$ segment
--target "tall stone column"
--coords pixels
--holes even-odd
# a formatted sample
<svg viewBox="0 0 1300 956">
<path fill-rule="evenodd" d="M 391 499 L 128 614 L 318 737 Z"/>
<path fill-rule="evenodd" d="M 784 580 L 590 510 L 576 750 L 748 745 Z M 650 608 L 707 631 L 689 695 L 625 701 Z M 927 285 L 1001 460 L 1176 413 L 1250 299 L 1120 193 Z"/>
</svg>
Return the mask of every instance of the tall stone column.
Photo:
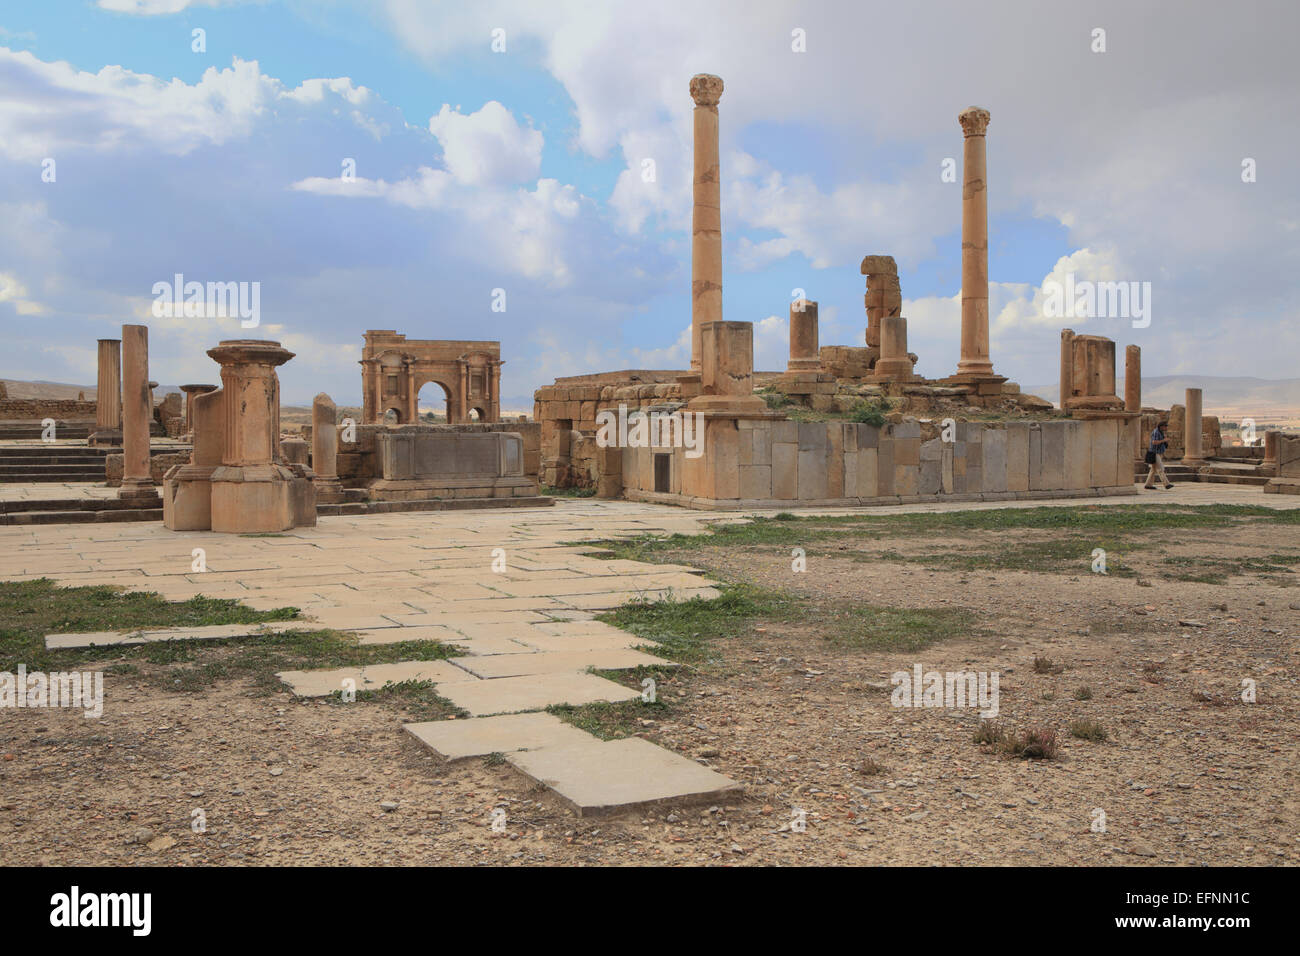
<svg viewBox="0 0 1300 956">
<path fill-rule="evenodd" d="M 1070 329 L 1063 329 L 1060 334 L 1060 357 L 1059 372 L 1060 392 L 1058 406 L 1063 412 L 1067 407 L 1067 402 L 1073 395 L 1073 371 L 1074 367 L 1073 346 L 1074 332 Z"/>
<path fill-rule="evenodd" d="M 1129 412 L 1141 412 L 1141 351 L 1138 345 L 1128 345 L 1126 349 L 1125 382 L 1125 410 Z"/>
<path fill-rule="evenodd" d="M 150 429 L 153 417 L 148 364 L 148 327 L 141 325 L 123 325 L 122 330 L 123 391 L 123 477 L 119 492 L 119 498 L 158 499 L 158 492 L 150 469 Z"/>
<path fill-rule="evenodd" d="M 97 446 L 116 446 L 122 443 L 122 389 L 121 366 L 121 339 L 99 339 L 98 344 L 97 393 L 96 430 L 89 440 L 89 444 Z"/>
<path fill-rule="evenodd" d="M 720 177 L 718 104 L 723 91 L 723 80 L 715 75 L 699 74 L 691 79 L 689 88 L 694 104 L 694 188 L 692 222 L 692 343 L 691 366 L 693 370 L 702 370 L 703 357 L 702 330 L 704 323 L 722 321 L 722 251 L 720 205 Z"/>
<path fill-rule="evenodd" d="M 1203 462 L 1202 390 L 1198 388 L 1187 388 L 1185 395 L 1184 443 L 1183 464 L 1193 464 Z"/>
<path fill-rule="evenodd" d="M 330 503 L 344 500 L 343 489 L 337 473 L 338 434 L 336 405 L 326 393 L 320 393 L 314 398 L 312 412 L 312 469 L 315 474 L 314 481 L 317 501 Z"/>
<path fill-rule="evenodd" d="M 790 341 L 787 370 L 818 370 L 820 366 L 818 318 L 818 306 L 817 302 L 801 299 L 791 303 L 789 315 L 789 325 Z"/>
<path fill-rule="evenodd" d="M 961 355 L 957 370 L 958 375 L 979 376 L 992 376 L 993 370 L 989 355 L 988 276 L 988 229 L 986 175 L 986 132 L 990 117 L 989 111 L 975 106 L 960 113 L 958 118 L 964 134 L 964 174 L 962 220 L 962 296 Z"/>
</svg>

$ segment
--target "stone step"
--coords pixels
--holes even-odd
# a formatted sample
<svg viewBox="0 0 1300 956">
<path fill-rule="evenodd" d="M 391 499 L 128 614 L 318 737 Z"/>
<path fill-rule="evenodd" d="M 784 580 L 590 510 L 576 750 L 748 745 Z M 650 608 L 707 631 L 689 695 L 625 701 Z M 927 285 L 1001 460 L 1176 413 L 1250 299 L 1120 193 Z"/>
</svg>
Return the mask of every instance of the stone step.
<svg viewBox="0 0 1300 956">
<path fill-rule="evenodd" d="M 163 521 L 163 509 L 159 507 L 155 509 L 141 509 L 137 508 L 114 510 L 84 511 L 29 511 L 5 514 L 0 514 L 0 525 L 34 525 L 84 523 L 105 523 L 147 521 Z"/>
<path fill-rule="evenodd" d="M 365 501 L 317 504 L 317 514 L 323 516 L 348 515 L 352 514 L 413 512 L 478 509 L 488 509 L 550 506 L 554 504 L 554 498 L 542 496 L 523 496 L 507 498 L 423 499 L 396 501 Z"/>
</svg>

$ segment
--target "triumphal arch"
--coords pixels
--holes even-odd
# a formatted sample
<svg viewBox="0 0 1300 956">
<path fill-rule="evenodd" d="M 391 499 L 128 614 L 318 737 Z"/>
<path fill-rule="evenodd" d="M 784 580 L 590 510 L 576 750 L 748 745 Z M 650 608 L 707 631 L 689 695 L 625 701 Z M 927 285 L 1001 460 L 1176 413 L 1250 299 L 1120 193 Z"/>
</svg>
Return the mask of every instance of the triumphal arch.
<svg viewBox="0 0 1300 956">
<path fill-rule="evenodd" d="M 365 424 L 382 423 L 390 413 L 401 425 L 418 421 L 418 400 L 421 387 L 430 382 L 437 383 L 445 391 L 448 423 L 455 424 L 472 421 L 495 422 L 500 419 L 500 342 L 493 341 L 410 340 L 393 330 L 368 330 L 364 336 L 362 364 Z"/>
</svg>

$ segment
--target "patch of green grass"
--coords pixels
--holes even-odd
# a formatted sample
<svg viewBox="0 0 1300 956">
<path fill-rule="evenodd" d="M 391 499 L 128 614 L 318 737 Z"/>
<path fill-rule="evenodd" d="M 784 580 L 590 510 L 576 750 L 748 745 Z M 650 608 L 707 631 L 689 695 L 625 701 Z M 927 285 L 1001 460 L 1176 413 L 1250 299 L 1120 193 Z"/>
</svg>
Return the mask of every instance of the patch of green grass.
<svg viewBox="0 0 1300 956">
<path fill-rule="evenodd" d="M 698 662 L 709 657 L 709 643 L 716 639 L 733 637 L 748 629 L 755 620 L 786 620 L 797 615 L 803 602 L 795 597 L 745 584 L 734 584 L 726 587 L 717 599 L 694 598 L 679 602 L 668 600 L 636 600 L 599 616 L 599 620 L 661 645 L 654 653 L 658 656 L 684 663 Z"/>
<path fill-rule="evenodd" d="M 885 417 L 889 409 L 888 403 L 880 401 L 861 400 L 852 410 L 849 414 L 849 420 L 857 423 L 866 424 L 879 428 L 887 422 Z"/>
<path fill-rule="evenodd" d="M 948 608 L 926 608 L 916 609 L 849 604 L 814 619 L 825 639 L 834 646 L 872 651 L 916 651 L 950 639 L 968 637 L 977 632 L 976 615 L 966 609 Z"/>
<path fill-rule="evenodd" d="M 139 630 L 229 624 L 256 624 L 296 619 L 297 608 L 256 611 L 231 600 L 196 597 L 183 602 L 167 602 L 154 593 L 124 593 L 112 587 L 58 587 L 51 581 L 43 579 L 29 582 L 0 582 L 0 670 L 12 670 L 21 662 L 30 670 L 71 670 L 84 661 L 108 662 L 106 672 L 122 675 L 139 675 L 163 689 L 188 692 L 203 690 L 217 681 L 246 678 L 267 693 L 282 686 L 274 676 L 276 671 L 447 658 L 458 653 L 454 647 L 430 641 L 410 641 L 385 645 L 361 646 L 355 634 L 327 629 L 296 630 L 223 640 L 175 640 L 123 646 L 46 651 L 43 638 L 50 633 Z"/>
<path fill-rule="evenodd" d="M 463 718 L 470 717 L 469 713 L 436 693 L 433 682 L 426 680 L 408 680 L 388 683 L 377 689 L 356 692 L 356 701 L 375 701 L 392 703 L 416 719 L 425 721 L 446 719 L 450 717 Z M 344 706 L 352 706 L 342 702 L 341 691 L 330 696 Z"/>
<path fill-rule="evenodd" d="M 641 730 L 639 719 L 666 720 L 671 712 L 671 705 L 660 699 L 652 703 L 637 699 L 619 702 L 595 702 L 583 705 L 552 705 L 545 710 L 602 740 L 610 740 L 626 738 Z"/>
</svg>

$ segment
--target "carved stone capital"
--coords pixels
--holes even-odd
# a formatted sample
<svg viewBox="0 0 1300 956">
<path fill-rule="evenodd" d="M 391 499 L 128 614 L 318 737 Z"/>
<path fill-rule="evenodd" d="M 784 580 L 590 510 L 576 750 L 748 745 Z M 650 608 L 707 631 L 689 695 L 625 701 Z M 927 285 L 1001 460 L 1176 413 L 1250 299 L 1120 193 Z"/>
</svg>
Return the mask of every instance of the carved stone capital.
<svg viewBox="0 0 1300 956">
<path fill-rule="evenodd" d="M 706 107 L 717 107 L 724 88 L 723 80 L 718 76 L 707 74 L 696 74 L 690 81 L 690 93 L 696 105 Z"/>
<path fill-rule="evenodd" d="M 959 114 L 958 120 L 966 137 L 985 135 L 991 116 L 988 110 L 977 107 L 971 107 Z"/>
</svg>

